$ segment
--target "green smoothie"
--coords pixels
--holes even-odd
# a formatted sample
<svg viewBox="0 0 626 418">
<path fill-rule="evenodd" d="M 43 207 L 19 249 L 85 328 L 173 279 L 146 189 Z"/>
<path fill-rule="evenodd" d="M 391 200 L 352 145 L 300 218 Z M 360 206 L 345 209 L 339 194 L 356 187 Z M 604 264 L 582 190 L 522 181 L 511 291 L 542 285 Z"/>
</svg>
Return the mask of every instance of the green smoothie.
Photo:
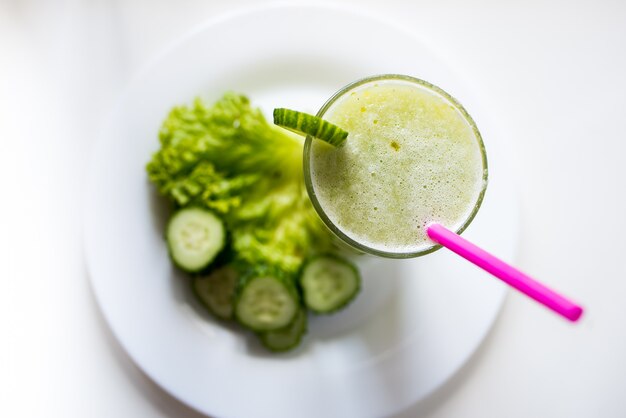
<svg viewBox="0 0 626 418">
<path fill-rule="evenodd" d="M 321 141 L 308 139 L 305 160 L 308 187 L 313 203 L 326 224 L 341 238 L 357 248 L 380 255 L 395 257 L 417 256 L 432 250 L 435 244 L 426 236 L 426 224 L 437 222 L 459 233 L 473 218 L 482 199 L 487 179 L 486 160 L 480 135 L 469 115 L 454 99 L 439 89 L 420 80 L 402 76 L 383 76 L 355 83 L 331 99 L 318 115 L 350 132 L 344 146 L 333 147 Z"/>
</svg>

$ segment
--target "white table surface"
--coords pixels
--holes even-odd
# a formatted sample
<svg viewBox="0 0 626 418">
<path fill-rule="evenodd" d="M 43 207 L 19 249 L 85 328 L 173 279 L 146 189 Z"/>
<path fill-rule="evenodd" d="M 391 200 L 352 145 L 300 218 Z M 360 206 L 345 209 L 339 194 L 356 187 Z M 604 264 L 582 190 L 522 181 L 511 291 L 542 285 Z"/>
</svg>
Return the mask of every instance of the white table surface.
<svg viewBox="0 0 626 418">
<path fill-rule="evenodd" d="M 393 19 L 414 31 L 417 36 L 450 63 L 478 92 L 508 137 L 522 205 L 522 229 L 518 265 L 545 282 L 584 303 L 588 310 L 580 324 L 572 326 L 518 295 L 511 293 L 493 330 L 472 361 L 439 392 L 399 417 L 455 418 L 460 417 L 626 417 L 626 248 L 623 237 L 626 231 L 626 163 L 626 3 L 619 1 L 440 1 L 341 1 Z M 87 156 L 98 129 L 123 88 L 144 63 L 170 41 L 216 14 L 260 2 L 247 1 L 81 0 L 0 0 L 0 397 L 0 417 L 202 417 L 164 393 L 134 366 L 108 331 L 91 294 L 82 254 L 80 217 Z"/>
</svg>

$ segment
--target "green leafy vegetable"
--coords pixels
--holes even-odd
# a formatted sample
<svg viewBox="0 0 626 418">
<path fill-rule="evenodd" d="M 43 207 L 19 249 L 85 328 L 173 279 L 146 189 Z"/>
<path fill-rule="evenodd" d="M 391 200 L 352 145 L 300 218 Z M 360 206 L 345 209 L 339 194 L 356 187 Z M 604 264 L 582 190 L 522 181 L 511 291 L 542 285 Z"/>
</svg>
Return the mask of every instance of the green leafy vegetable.
<svg viewBox="0 0 626 418">
<path fill-rule="evenodd" d="M 303 143 L 301 139 L 269 124 L 258 109 L 252 108 L 248 99 L 242 95 L 228 93 L 212 107 L 197 98 L 192 105 L 175 107 L 164 122 L 159 134 L 161 148 L 153 156 L 147 167 L 149 178 L 156 186 L 160 193 L 168 197 L 179 207 L 191 205 L 205 206 L 223 218 L 231 235 L 232 245 L 236 260 L 251 265 L 263 264 L 276 266 L 288 273 L 296 273 L 305 258 L 315 252 L 328 251 L 331 246 L 331 238 L 313 210 L 303 183 L 302 154 Z"/>
</svg>

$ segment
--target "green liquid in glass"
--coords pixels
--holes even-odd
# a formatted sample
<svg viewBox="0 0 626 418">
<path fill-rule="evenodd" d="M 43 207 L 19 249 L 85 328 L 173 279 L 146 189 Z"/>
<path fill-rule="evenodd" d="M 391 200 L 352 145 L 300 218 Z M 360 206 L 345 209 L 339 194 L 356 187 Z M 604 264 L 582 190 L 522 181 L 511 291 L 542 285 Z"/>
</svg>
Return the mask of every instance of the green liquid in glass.
<svg viewBox="0 0 626 418">
<path fill-rule="evenodd" d="M 426 225 L 431 222 L 438 222 L 455 231 L 462 229 L 475 212 L 484 192 L 486 177 L 486 163 L 480 135 L 469 117 L 453 99 L 432 86 L 405 79 L 379 79 L 357 85 L 337 97 L 324 112 L 323 118 L 348 131 L 349 135 L 343 147 L 335 148 L 316 140 L 311 142 L 309 167 L 310 183 L 317 205 L 336 229 L 355 242 L 379 252 L 394 254 L 418 253 L 432 248 L 434 244 L 426 235 Z"/>
</svg>

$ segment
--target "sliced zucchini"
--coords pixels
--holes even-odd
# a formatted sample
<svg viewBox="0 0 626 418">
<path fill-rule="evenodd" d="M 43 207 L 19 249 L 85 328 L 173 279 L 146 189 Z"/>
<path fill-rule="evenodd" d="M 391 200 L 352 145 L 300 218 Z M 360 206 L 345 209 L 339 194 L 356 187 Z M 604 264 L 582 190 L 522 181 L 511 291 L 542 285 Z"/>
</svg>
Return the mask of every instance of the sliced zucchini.
<svg viewBox="0 0 626 418">
<path fill-rule="evenodd" d="M 205 277 L 195 277 L 192 282 L 192 289 L 198 300 L 207 308 L 209 312 L 221 319 L 231 319 L 233 314 L 234 295 L 239 275 L 236 269 L 230 265 L 226 265 L 215 270 Z"/>
<path fill-rule="evenodd" d="M 189 207 L 177 211 L 170 220 L 166 230 L 166 237 L 171 257 L 174 263 L 183 270 L 189 272 L 197 272 L 202 270 L 210 264 L 225 246 L 225 230 L 223 222 L 212 211 L 196 207 Z"/>
<path fill-rule="evenodd" d="M 335 255 L 321 255 L 311 259 L 304 265 L 300 277 L 305 306 L 315 313 L 326 314 L 334 312 L 344 307 L 356 297 L 360 288 L 360 275 L 356 267 L 345 259 Z"/>
<path fill-rule="evenodd" d="M 290 324 L 283 328 L 277 330 L 264 332 L 259 334 L 259 337 L 263 345 L 268 349 L 275 352 L 285 352 L 298 346 L 307 331 L 307 314 L 305 309 L 300 308 L 297 313 L 294 320 Z"/>
<path fill-rule="evenodd" d="M 235 316 L 242 325 L 256 332 L 268 331 L 283 328 L 292 322 L 299 308 L 299 297 L 292 280 L 275 271 L 268 269 L 258 269 L 240 280 L 235 299 Z"/>
<path fill-rule="evenodd" d="M 326 142 L 337 147 L 343 144 L 348 136 L 348 132 L 333 124 L 316 116 L 293 110 L 282 108 L 276 108 L 273 112 L 274 124 L 301 135 L 308 135 Z"/>
</svg>

